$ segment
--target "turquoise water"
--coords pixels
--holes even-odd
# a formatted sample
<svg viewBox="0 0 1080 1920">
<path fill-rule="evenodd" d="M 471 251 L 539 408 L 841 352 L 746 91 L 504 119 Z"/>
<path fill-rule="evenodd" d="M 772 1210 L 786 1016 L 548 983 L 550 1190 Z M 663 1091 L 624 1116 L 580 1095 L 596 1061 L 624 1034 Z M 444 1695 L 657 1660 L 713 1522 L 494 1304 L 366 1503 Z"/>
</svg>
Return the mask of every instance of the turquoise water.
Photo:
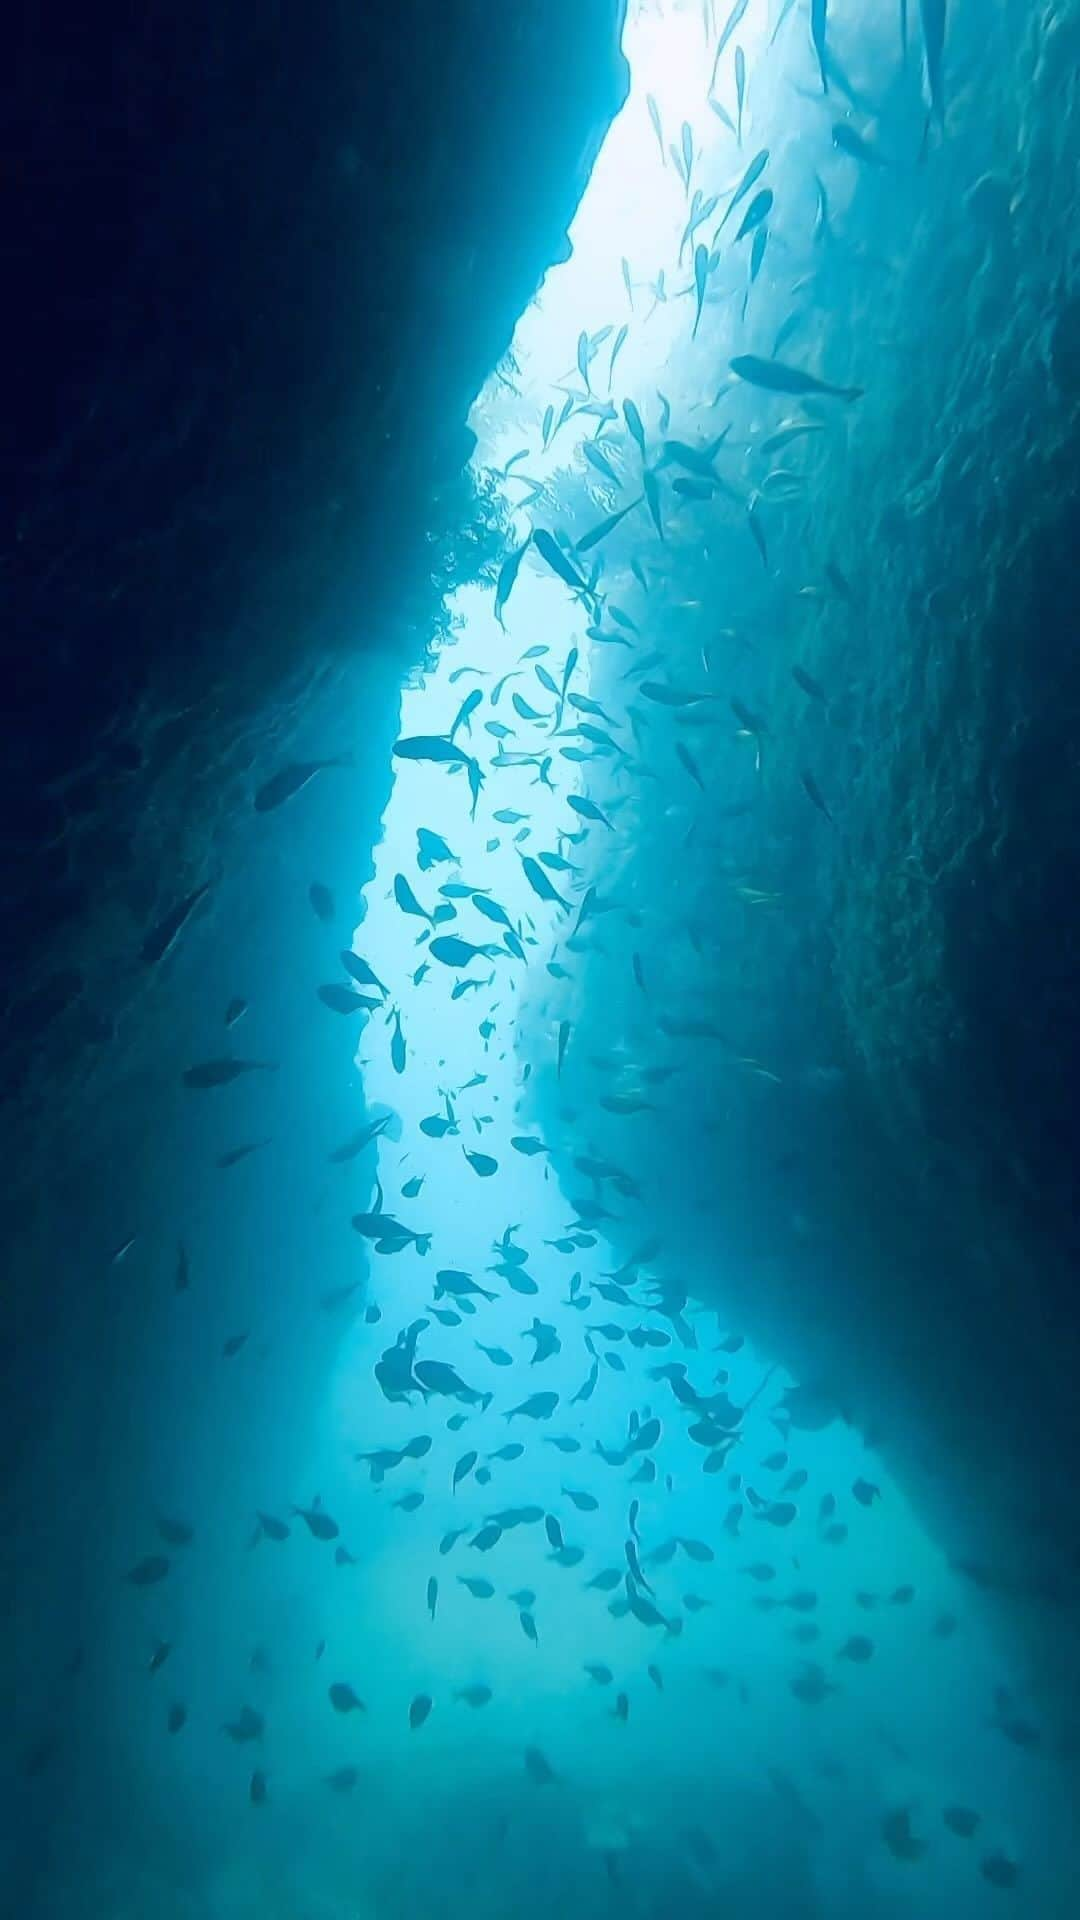
<svg viewBox="0 0 1080 1920">
<path fill-rule="evenodd" d="M 311 760 L 348 755 L 274 806 L 222 940 L 188 980 L 184 1064 L 233 1056 L 268 1065 L 161 1106 L 117 1284 L 115 1328 L 97 1329 L 114 1451 L 97 1498 L 94 1430 L 64 1431 L 98 1516 L 81 1566 L 90 1699 L 53 1650 L 47 1705 L 74 1741 L 66 1786 L 43 1766 L 39 1883 L 50 1914 L 338 1917 L 612 1912 L 691 1919 L 744 1907 L 763 1916 L 1065 1914 L 1075 1873 L 1067 1760 L 1043 1730 L 1012 1622 L 962 1573 L 940 1502 L 924 1513 L 897 1382 L 856 1366 L 828 1287 L 839 1253 L 811 1202 L 760 1168 L 812 1148 L 846 1068 L 812 1010 L 813 913 L 860 858 L 843 831 L 844 790 L 866 776 L 868 705 L 888 703 L 891 663 L 865 628 L 869 557 L 851 506 L 896 493 L 917 519 L 899 364 L 922 314 L 927 386 L 952 365 L 962 323 L 924 313 L 933 210 L 961 206 L 984 318 L 1005 270 L 994 188 L 963 197 L 1000 159 L 1006 113 L 988 129 L 971 105 L 989 79 L 975 7 L 949 9 L 947 125 L 926 124 L 919 11 L 904 55 L 897 8 L 829 7 L 826 99 L 806 7 L 749 6 L 722 46 L 723 7 L 632 5 L 624 41 L 634 81 L 578 211 L 570 261 L 552 269 L 473 413 L 475 475 L 520 570 L 462 588 L 401 696 L 397 741 L 455 741 L 460 760 L 385 754 L 357 678 L 312 704 Z M 367 963 L 371 1008 L 340 1014 L 316 988 L 350 989 L 342 949 Z M 864 398 L 770 391 L 776 360 Z M 711 243 L 756 154 L 762 170 Z M 135 1376 L 121 1362 L 139 1340 L 155 1357 Z M 742 239 L 739 224 L 766 188 L 775 197 Z M 512 1411 L 538 1394 L 558 1397 L 544 1418 Z M 220 1018 L 234 994 L 251 1003 L 232 1030 Z M 379 1472 L 363 1454 L 415 1449 Z M 687 239 L 696 194 L 716 205 Z"/>
</svg>

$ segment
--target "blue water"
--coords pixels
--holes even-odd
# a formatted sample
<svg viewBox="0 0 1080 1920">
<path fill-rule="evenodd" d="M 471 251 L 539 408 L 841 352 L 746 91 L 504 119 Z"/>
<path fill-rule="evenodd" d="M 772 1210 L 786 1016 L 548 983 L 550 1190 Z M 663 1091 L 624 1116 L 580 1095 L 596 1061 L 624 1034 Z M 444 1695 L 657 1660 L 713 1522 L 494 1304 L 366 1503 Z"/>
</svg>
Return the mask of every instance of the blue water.
<svg viewBox="0 0 1080 1920">
<path fill-rule="evenodd" d="M 746 1138 L 790 1096 L 809 1129 L 838 1072 L 831 1033 L 789 1033 L 761 952 L 799 954 L 799 891 L 828 882 L 832 822 L 797 780 L 809 768 L 830 814 L 861 763 L 843 712 L 862 655 L 885 703 L 891 666 L 858 610 L 869 558 L 850 504 L 898 488 L 914 518 L 903 383 L 949 387 L 980 352 L 964 318 L 937 317 L 917 371 L 904 371 L 934 207 L 959 207 L 986 318 L 1002 263 L 965 194 L 1005 149 L 1001 59 L 1022 9 L 1002 7 L 989 58 L 974 5 L 949 10 L 947 126 L 927 130 L 918 19 L 904 60 L 896 8 L 829 7 L 832 88 L 824 100 L 806 9 L 751 4 L 714 67 L 723 6 L 632 5 L 624 41 L 634 81 L 578 211 L 571 260 L 550 272 L 473 412 L 475 474 L 508 555 L 539 527 L 576 541 L 655 482 L 662 538 L 645 497 L 604 541 L 567 557 L 588 591 L 569 586 L 531 545 L 498 621 L 494 578 L 463 585 L 402 693 L 393 728 L 367 710 L 360 668 L 314 698 L 297 758 L 348 754 L 270 815 L 219 936 L 187 969 L 178 1031 L 160 1036 L 181 1065 L 232 1054 L 273 1065 L 217 1089 L 175 1089 L 130 1115 L 128 1213 L 95 1226 L 134 1246 L 110 1273 L 109 1310 L 87 1330 L 85 1380 L 56 1418 L 56 1451 L 75 1476 L 68 1504 L 40 1521 L 50 1567 L 77 1533 L 77 1635 L 53 1584 L 23 1628 L 37 1725 L 61 1739 L 62 1767 L 43 1751 L 28 1830 L 42 1912 L 76 1916 L 530 1916 L 541 1912 L 785 1916 L 1066 1914 L 1075 1873 L 1067 1763 L 1041 1731 L 1012 1622 L 953 1567 L 949 1536 L 875 1430 L 876 1381 L 861 1373 L 857 1406 L 799 1371 L 830 1311 L 822 1223 L 791 1200 L 781 1260 L 801 1299 L 785 1332 L 772 1247 L 736 1253 L 726 1225 Z M 784 326 L 783 360 L 866 398 L 772 393 L 730 372 L 738 354 L 767 356 Z M 392 1399 L 374 1369 L 418 1321 L 417 1360 L 449 1362 L 469 1390 L 462 1401 L 411 1381 Z M 473 816 L 466 766 L 386 756 L 382 740 L 446 737 L 472 691 L 482 697 L 453 735 L 484 776 Z M 366 1014 L 336 1015 L 314 989 L 349 982 L 340 949 L 360 954 L 387 989 Z M 718 239 L 696 336 L 693 247 L 713 234 L 755 153 L 768 164 Z M 582 1555 L 560 1565 L 542 1516 L 483 1539 L 491 1514 L 537 1508 Z M 739 221 L 766 184 L 774 195 L 757 277 Z M 717 1406 L 710 1439 L 674 1393 L 670 1367 Z M 362 1237 L 349 1222 L 381 1207 L 417 1236 Z M 457 966 L 430 956 L 448 934 L 491 949 Z M 466 1273 L 497 1296 L 456 1302 L 435 1277 Z M 358 1455 L 429 1441 L 379 1478 Z M 534 1392 L 559 1396 L 549 1419 L 508 1415 Z M 837 123 L 867 139 L 881 165 L 837 148 Z M 679 254 L 695 192 L 717 205 Z M 699 451 L 725 436 L 704 468 L 662 448 L 673 437 Z M 347 1160 L 333 1153 L 382 1116 L 386 1130 Z M 615 1454 L 653 1419 L 660 1435 L 617 1465 Z M 145 1585 L 124 1576 L 154 1554 L 169 1568 Z M 482 916 L 464 887 L 499 903 L 506 923 Z M 532 1364 L 534 1321 L 559 1350 Z M 234 994 L 251 1004 L 232 1032 L 221 1021 Z M 423 834 L 443 836 L 449 857 L 423 860 Z M 325 921 L 307 899 L 313 881 L 333 896 Z M 629 429 L 624 400 L 639 407 L 646 457 Z M 365 1704 L 340 1713 L 330 1691 L 345 1685 Z M 937 449 L 917 449 L 932 496 Z M 402 912 L 397 875 L 424 911 Z"/>
</svg>

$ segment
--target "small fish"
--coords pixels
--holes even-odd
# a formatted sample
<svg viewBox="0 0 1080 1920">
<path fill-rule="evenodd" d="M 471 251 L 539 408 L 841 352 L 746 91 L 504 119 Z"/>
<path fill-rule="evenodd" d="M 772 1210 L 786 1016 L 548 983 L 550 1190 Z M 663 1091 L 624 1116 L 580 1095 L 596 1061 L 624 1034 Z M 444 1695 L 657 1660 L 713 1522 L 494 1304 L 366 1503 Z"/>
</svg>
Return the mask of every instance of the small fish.
<svg viewBox="0 0 1080 1920">
<path fill-rule="evenodd" d="M 458 1583 L 465 1587 L 472 1597 L 478 1599 L 489 1599 L 495 1596 L 495 1588 L 491 1582 L 482 1578 L 458 1575 Z"/>
<path fill-rule="evenodd" d="M 818 61 L 823 94 L 827 95 L 829 91 L 827 69 L 827 14 L 828 0 L 810 0 L 810 28 L 812 45 Z"/>
<path fill-rule="evenodd" d="M 477 1463 L 478 1455 L 475 1450 L 470 1450 L 460 1457 L 453 1470 L 452 1479 L 452 1491 L 456 1492 L 457 1488 L 463 1479 L 467 1478 Z"/>
<path fill-rule="evenodd" d="M 983 1878 L 993 1885 L 1001 1889 L 1010 1889 L 1016 1885 L 1019 1875 L 1019 1869 L 1015 1862 L 999 1850 L 984 1857 L 980 1863 L 980 1871 Z"/>
<path fill-rule="evenodd" d="M 464 1688 L 456 1690 L 452 1696 L 455 1701 L 463 1702 L 472 1708 L 477 1709 L 481 1708 L 490 1702 L 493 1696 L 492 1688 L 482 1684 L 474 1684 Z"/>
<path fill-rule="evenodd" d="M 344 969 L 359 986 L 366 987 L 373 987 L 385 997 L 388 990 L 364 958 L 350 949 L 343 949 L 340 953 L 340 960 Z"/>
<path fill-rule="evenodd" d="M 303 1518 L 313 1537 L 324 1542 L 337 1538 L 340 1530 L 336 1522 L 318 1504 L 310 1508 L 293 1507 L 291 1511 L 298 1517 Z"/>
<path fill-rule="evenodd" d="M 912 1829 L 910 1808 L 902 1807 L 889 1812 L 882 1818 L 881 1831 L 887 1847 L 896 1859 L 912 1864 L 922 1857 L 925 1851 L 925 1844 L 916 1837 Z"/>
<path fill-rule="evenodd" d="M 661 120 L 658 105 L 654 96 L 650 92 L 646 97 L 646 105 L 652 127 L 657 139 L 660 149 L 662 164 L 666 164 L 666 153 Z M 628 270 L 624 277 L 629 291 L 629 278 Z"/>
<path fill-rule="evenodd" d="M 835 826 L 835 820 L 822 794 L 814 775 L 808 770 L 804 769 L 801 773 L 802 784 L 813 805 Z"/>
<path fill-rule="evenodd" d="M 643 462 L 646 457 L 646 441 L 644 428 L 641 415 L 633 400 L 629 399 L 623 401 L 623 414 L 628 429 L 638 446 Z"/>
<path fill-rule="evenodd" d="M 246 1705 L 241 1708 L 236 1720 L 225 1724 L 223 1729 L 236 1744 L 244 1744 L 261 1740 L 265 1729 L 264 1715 Z"/>
<path fill-rule="evenodd" d="M 543 559 L 556 575 L 588 601 L 593 598 L 583 577 L 572 565 L 552 535 L 544 529 L 537 529 L 533 535 L 533 543 Z"/>
<path fill-rule="evenodd" d="M 570 910 L 570 902 L 559 893 L 548 878 L 542 866 L 530 856 L 521 856 L 523 870 L 528 883 L 538 898 L 547 902 L 557 903 L 566 910 Z"/>
<path fill-rule="evenodd" d="M 366 1711 L 366 1706 L 349 1683 L 338 1682 L 330 1685 L 328 1689 L 328 1697 L 335 1712 L 343 1715 L 356 1711 Z"/>
<path fill-rule="evenodd" d="M 764 171 L 769 159 L 769 149 L 762 149 L 756 154 L 747 167 L 732 196 L 714 237 L 718 236 L 735 209 L 750 191 Z"/>
<path fill-rule="evenodd" d="M 585 1663 L 584 1671 L 598 1684 L 602 1686 L 610 1685 L 614 1677 L 611 1668 L 601 1663 L 591 1663 Z"/>
<path fill-rule="evenodd" d="M 380 1003 L 377 999 L 359 994 L 353 989 L 337 983 L 328 983 L 319 986 L 316 991 L 318 999 L 330 1010 L 344 1016 L 359 1012 L 365 1012 L 377 1009 Z"/>
<path fill-rule="evenodd" d="M 141 955 L 144 965 L 155 966 L 171 951 L 184 927 L 200 903 L 211 890 L 212 882 L 206 882 L 190 892 L 163 916 L 161 920 L 147 933 L 142 944 Z"/>
<path fill-rule="evenodd" d="M 173 1735 L 180 1731 L 186 1723 L 187 1715 L 187 1708 L 181 1703 L 177 1702 L 171 1704 L 168 1711 L 166 1724 L 168 1732 Z"/>
<path fill-rule="evenodd" d="M 332 893 L 323 883 L 311 882 L 308 891 L 308 898 L 316 916 L 322 923 L 331 923 L 335 916 L 335 906 Z"/>
<path fill-rule="evenodd" d="M 290 1537 L 290 1529 L 286 1523 L 275 1516 L 259 1510 L 256 1515 L 257 1525 L 252 1545 L 256 1544 L 259 1539 L 264 1538 L 277 1542 L 281 1542 Z"/>
<path fill-rule="evenodd" d="M 442 836 L 426 828 L 417 828 L 418 849 L 417 854 L 417 863 L 421 871 L 428 871 L 434 865 L 455 860 L 455 856 Z"/>
<path fill-rule="evenodd" d="M 550 1391 L 534 1393 L 516 1407 L 508 1411 L 504 1416 L 508 1422 L 518 1415 L 534 1420 L 546 1420 L 551 1418 L 559 1403 L 559 1394 Z"/>
<path fill-rule="evenodd" d="M 354 1766 L 347 1765 L 337 1769 L 323 1777 L 324 1783 L 333 1791 L 339 1793 L 346 1793 L 353 1789 L 359 1779 L 359 1769 Z"/>
<path fill-rule="evenodd" d="M 735 237 L 735 244 L 760 225 L 766 220 L 774 204 L 774 197 L 771 189 L 766 188 L 754 197 L 748 207 Z"/>
<path fill-rule="evenodd" d="M 328 1159 L 331 1164 L 344 1164 L 352 1160 L 369 1144 L 383 1133 L 391 1123 L 392 1115 L 387 1113 L 363 1127 L 347 1141 L 328 1155 Z"/>
<path fill-rule="evenodd" d="M 266 812 L 277 808 L 296 795 L 321 771 L 337 767 L 349 767 L 354 764 L 352 756 L 347 754 L 328 759 L 288 764 L 257 789 L 253 803 L 256 811 Z"/>
<path fill-rule="evenodd" d="M 171 1563 L 165 1555 L 149 1555 L 134 1564 L 124 1576 L 126 1583 L 139 1588 L 157 1584 L 166 1578 L 170 1570 Z"/>
<path fill-rule="evenodd" d="M 850 401 L 861 398 L 865 390 L 858 387 L 840 387 L 821 381 L 803 370 L 776 360 L 764 359 L 754 355 L 740 355 L 729 362 L 731 369 L 741 381 L 770 391 L 798 395 L 814 394 L 839 398 Z"/>
<path fill-rule="evenodd" d="M 393 1012 L 394 1029 L 391 1040 L 391 1063 L 395 1072 L 400 1075 L 404 1072 L 407 1060 L 407 1049 L 401 1025 L 400 1013 L 396 1008 Z"/>
<path fill-rule="evenodd" d="M 532 541 L 531 533 L 520 547 L 513 550 L 503 564 L 499 574 L 496 589 L 494 612 L 498 624 L 505 629 L 503 614 L 517 579 L 522 560 Z"/>
<path fill-rule="evenodd" d="M 525 1637 L 538 1646 L 538 1635 L 535 1620 L 530 1610 L 522 1609 L 519 1613 L 519 1622 Z"/>
<path fill-rule="evenodd" d="M 259 1071 L 276 1071 L 276 1063 L 228 1057 L 208 1060 L 189 1067 L 182 1075 L 183 1084 L 190 1089 L 207 1089 L 225 1085 L 248 1073 Z"/>
<path fill-rule="evenodd" d="M 836 150 L 864 164 L 882 168 L 886 164 L 880 152 L 844 120 L 834 124 L 832 131 L 832 141 Z"/>
<path fill-rule="evenodd" d="M 808 697 L 824 705 L 826 700 L 825 691 L 821 684 L 800 665 L 796 663 L 791 669 L 792 677 L 798 686 L 806 693 Z"/>
<path fill-rule="evenodd" d="M 433 1701 L 430 1696 L 421 1693 L 412 1700 L 409 1710 L 409 1725 L 412 1730 L 416 1730 L 424 1724 L 432 1711 Z"/>
<path fill-rule="evenodd" d="M 526 1772 L 530 1780 L 537 1785 L 554 1784 L 559 1778 L 541 1750 L 535 1747 L 528 1747 L 525 1751 L 524 1759 Z"/>
<path fill-rule="evenodd" d="M 976 1811 L 957 1805 L 952 1805 L 943 1809 L 942 1819 L 944 1823 L 953 1833 L 962 1838 L 969 1838 L 974 1835 L 981 1823 L 981 1817 Z"/>
<path fill-rule="evenodd" d="M 609 535 L 641 502 L 643 496 L 639 496 L 627 506 L 615 512 L 590 530 L 575 543 L 577 552 L 584 553 L 589 551 Z"/>
<path fill-rule="evenodd" d="M 648 508 L 659 538 L 663 540 L 665 536 L 661 518 L 659 484 L 654 470 L 646 469 L 641 478 Z M 616 611 L 609 607 L 613 618 Z"/>
<path fill-rule="evenodd" d="M 736 0 L 734 4 L 719 37 L 710 89 L 714 83 L 719 61 L 731 38 L 741 22 L 747 11 L 749 0 Z"/>
<path fill-rule="evenodd" d="M 263 1770 L 255 1770 L 250 1777 L 249 1788 L 249 1799 L 253 1805 L 265 1805 L 268 1797 L 267 1776 Z"/>
<path fill-rule="evenodd" d="M 930 116 L 936 118 L 940 127 L 945 127 L 944 54 L 946 32 L 947 0 L 920 0 L 920 14 L 923 34 L 925 77 L 930 100 Z"/>
<path fill-rule="evenodd" d="M 500 947 L 489 945 L 476 945 L 458 936 L 444 935 L 431 940 L 428 950 L 432 957 L 449 968 L 460 969 L 467 967 L 478 958 L 490 959 L 501 952 Z"/>
<path fill-rule="evenodd" d="M 226 1027 L 230 1028 L 235 1025 L 248 1009 L 246 1001 L 241 998 L 233 998 L 227 1005 L 224 1018 Z"/>
<path fill-rule="evenodd" d="M 779 33 L 793 9 L 796 0 L 784 0 L 770 40 L 770 46 L 774 44 Z"/>
<path fill-rule="evenodd" d="M 737 143 L 741 148 L 743 116 L 746 87 L 746 65 L 744 49 L 738 45 L 735 50 L 734 65 L 736 88 L 737 114 L 736 135 Z"/>
<path fill-rule="evenodd" d="M 694 262 L 694 279 L 696 294 L 696 312 L 691 338 L 696 339 L 703 308 L 709 268 L 709 249 L 700 243 L 695 249 Z"/>
</svg>

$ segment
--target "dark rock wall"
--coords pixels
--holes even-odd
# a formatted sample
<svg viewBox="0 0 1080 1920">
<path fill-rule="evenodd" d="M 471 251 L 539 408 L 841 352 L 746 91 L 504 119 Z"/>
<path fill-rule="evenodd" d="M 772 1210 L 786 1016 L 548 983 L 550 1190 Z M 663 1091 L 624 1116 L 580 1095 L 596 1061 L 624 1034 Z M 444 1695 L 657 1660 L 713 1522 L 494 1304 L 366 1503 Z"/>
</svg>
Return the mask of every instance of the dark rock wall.
<svg viewBox="0 0 1080 1920">
<path fill-rule="evenodd" d="M 9 430 L 0 463 L 5 723 L 0 776 L 0 888 L 6 936 L 0 1018 L 0 1151 L 5 1169 L 4 1564 L 15 1603 L 3 1751 L 24 1764 L 27 1804 L 9 1826 L 5 1880 L 28 1913 L 60 1854 L 82 1844 L 95 1887 L 111 1851 L 95 1781 L 108 1779 L 118 1827 L 127 1831 L 136 1791 L 133 1731 L 105 1683 L 114 1591 L 132 1516 L 167 1500 L 180 1428 L 187 1470 L 210 1474 L 231 1436 L 198 1418 L 216 1260 L 270 1288 L 282 1272 L 318 1274 L 328 1149 L 363 1117 L 350 1033 L 314 1000 L 330 937 L 306 902 L 314 878 L 333 889 L 346 930 L 379 832 L 401 681 L 441 624 L 444 587 L 474 576 L 496 549 L 488 514 L 464 475 L 467 410 L 565 237 L 594 152 L 626 89 L 619 0 L 237 8 L 196 3 L 185 8 L 25 9 L 13 27 L 4 84 Z M 290 1088 L 280 1190 L 316 1193 L 314 1213 L 259 1217 L 209 1205 L 215 1155 L 260 1128 L 258 1107 L 193 1108 L 180 1082 L 185 1064 L 230 1050 L 222 1012 L 235 993 L 251 1001 L 236 1051 L 277 1060 Z M 253 790 L 286 760 L 349 752 L 353 765 L 314 784 L 295 813 L 256 814 Z M 141 945 L 164 911 L 204 880 L 212 887 L 169 957 L 149 967 Z M 203 1285 L 194 1317 L 176 1318 L 178 1237 Z M 300 1427 L 328 1361 L 312 1349 L 294 1378 Z M 285 1476 L 299 1426 L 277 1422 L 265 1472 Z M 39 1777 L 58 1739 L 64 1754 L 64 1794 Z M 76 1713 L 70 1689 L 77 1666 L 87 1684 Z"/>
<path fill-rule="evenodd" d="M 244 9 L 211 5 L 84 11 L 58 3 L 18 9 L 4 85 L 7 420 L 0 484 L 5 709 L 0 894 L 9 931 L 4 996 L 9 1088 L 24 1085 L 38 1038 L 68 1009 L 64 1054 L 111 1030 L 116 1008 L 84 1005 L 81 993 L 111 935 L 96 928 L 103 898 L 149 914 L 160 864 L 201 875 L 215 793 L 236 760 L 251 762 L 271 724 L 279 733 L 313 659 L 339 647 L 418 656 L 436 618 L 442 578 L 466 575 L 484 552 L 460 469 L 469 449 L 464 415 L 564 236 L 593 152 L 624 87 L 617 0 L 498 6 L 491 0 Z M 181 761 L 186 802 L 181 830 L 167 778 Z"/>
</svg>

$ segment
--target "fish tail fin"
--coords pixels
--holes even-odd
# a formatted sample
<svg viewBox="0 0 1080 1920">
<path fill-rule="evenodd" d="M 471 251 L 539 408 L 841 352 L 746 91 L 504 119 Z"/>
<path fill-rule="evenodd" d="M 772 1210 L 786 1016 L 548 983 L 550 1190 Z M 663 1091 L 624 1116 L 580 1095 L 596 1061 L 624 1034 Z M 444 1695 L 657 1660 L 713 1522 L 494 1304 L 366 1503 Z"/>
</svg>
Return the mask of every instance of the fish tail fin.
<svg viewBox="0 0 1080 1920">
<path fill-rule="evenodd" d="M 481 1410 L 486 1412 L 488 1408 L 491 1404 L 493 1399 L 493 1393 L 489 1391 L 480 1395 L 481 1404 Z"/>
<path fill-rule="evenodd" d="M 417 1253 L 422 1256 L 427 1254 L 430 1249 L 433 1237 L 429 1234 L 420 1234 L 415 1237 L 415 1244 Z"/>
</svg>

